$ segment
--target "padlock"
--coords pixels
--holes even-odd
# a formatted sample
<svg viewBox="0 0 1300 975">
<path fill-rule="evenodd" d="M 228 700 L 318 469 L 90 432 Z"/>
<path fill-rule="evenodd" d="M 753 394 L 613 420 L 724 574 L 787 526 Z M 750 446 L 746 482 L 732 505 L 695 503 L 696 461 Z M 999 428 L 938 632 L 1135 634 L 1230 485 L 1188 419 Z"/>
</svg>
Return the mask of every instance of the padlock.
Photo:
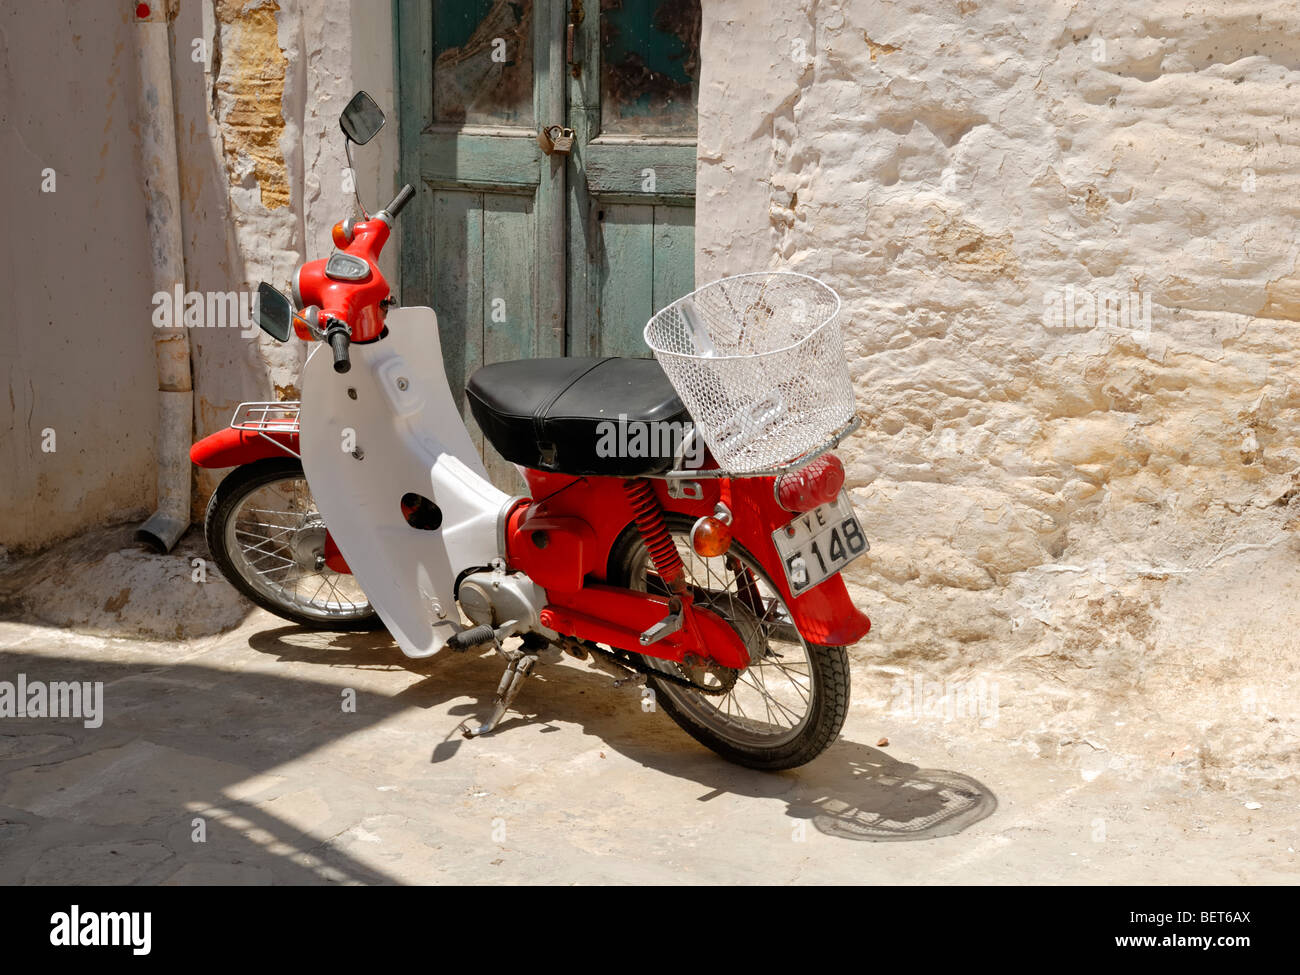
<svg viewBox="0 0 1300 975">
<path fill-rule="evenodd" d="M 537 140 L 544 153 L 550 155 L 555 152 L 566 154 L 571 152 L 576 135 L 574 129 L 552 124 L 538 132 Z"/>
<path fill-rule="evenodd" d="M 560 129 L 559 135 L 553 137 L 554 151 L 557 152 L 567 154 L 571 152 L 576 135 L 574 129 L 565 127 Z"/>
</svg>

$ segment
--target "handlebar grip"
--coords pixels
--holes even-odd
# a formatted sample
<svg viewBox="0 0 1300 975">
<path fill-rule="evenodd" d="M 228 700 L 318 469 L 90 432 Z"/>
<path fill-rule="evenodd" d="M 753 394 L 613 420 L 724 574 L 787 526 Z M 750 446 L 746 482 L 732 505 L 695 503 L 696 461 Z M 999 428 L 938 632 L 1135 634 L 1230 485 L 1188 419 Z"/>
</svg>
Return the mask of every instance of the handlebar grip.
<svg viewBox="0 0 1300 975">
<path fill-rule="evenodd" d="M 349 350 L 350 338 L 346 328 L 342 326 L 333 326 L 326 332 L 326 338 L 333 352 L 333 368 L 336 373 L 347 373 L 350 369 L 350 354 Z"/>
<path fill-rule="evenodd" d="M 385 209 L 388 214 L 395 218 L 400 212 L 410 201 L 415 196 L 415 189 L 409 184 L 405 184 L 390 203 Z"/>
</svg>

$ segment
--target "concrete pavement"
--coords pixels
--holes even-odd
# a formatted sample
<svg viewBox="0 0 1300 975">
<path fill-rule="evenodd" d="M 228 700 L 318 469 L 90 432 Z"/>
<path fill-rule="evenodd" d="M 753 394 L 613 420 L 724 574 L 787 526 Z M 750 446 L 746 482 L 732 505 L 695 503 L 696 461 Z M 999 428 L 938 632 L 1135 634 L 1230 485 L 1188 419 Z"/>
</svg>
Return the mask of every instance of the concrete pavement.
<svg viewBox="0 0 1300 975">
<path fill-rule="evenodd" d="M 995 737 L 984 728 L 902 720 L 878 706 L 882 676 L 870 666 L 866 644 L 855 651 L 855 702 L 842 739 L 817 761 L 794 773 L 762 774 L 729 765 L 691 740 L 663 714 L 643 712 L 639 694 L 574 661 L 543 668 L 494 736 L 466 742 L 455 731 L 464 717 L 484 714 L 501 669 L 496 657 L 443 654 L 424 662 L 405 659 L 385 634 L 310 633 L 256 610 L 231 633 L 174 642 L 108 638 L 18 622 L 0 623 L 0 679 L 104 681 L 104 721 L 96 730 L 74 719 L 0 719 L 0 882 L 97 884 L 758 883 L 1295 883 L 1300 839 L 1294 800 L 1207 790 L 1170 775 L 1084 770 Z"/>
</svg>

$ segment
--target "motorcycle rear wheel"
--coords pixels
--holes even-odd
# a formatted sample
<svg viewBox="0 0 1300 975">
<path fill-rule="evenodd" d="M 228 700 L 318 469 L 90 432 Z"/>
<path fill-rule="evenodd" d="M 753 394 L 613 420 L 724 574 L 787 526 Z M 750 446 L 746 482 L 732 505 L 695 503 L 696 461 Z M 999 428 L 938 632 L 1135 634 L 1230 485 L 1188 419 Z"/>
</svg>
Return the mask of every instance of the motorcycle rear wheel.
<svg viewBox="0 0 1300 975">
<path fill-rule="evenodd" d="M 773 771 L 795 768 L 814 759 L 836 740 L 847 714 L 851 690 L 846 648 L 810 644 L 798 633 L 785 603 L 759 562 L 737 542 L 724 556 L 705 559 L 694 552 L 688 539 L 692 521 L 669 515 L 668 527 L 684 564 L 695 605 L 709 608 L 742 635 L 753 662 L 745 671 L 707 669 L 643 655 L 642 659 L 654 670 L 689 679 L 713 690 L 732 685 L 725 694 L 707 694 L 649 675 L 657 704 L 688 734 L 729 761 L 754 769 Z M 661 595 L 667 594 L 635 525 L 616 544 L 610 563 L 610 583 Z"/>
<path fill-rule="evenodd" d="M 276 615 L 307 628 L 344 631 L 381 629 L 383 624 L 354 578 L 321 565 L 326 528 L 316 507 L 299 460 L 287 457 L 263 459 L 237 468 L 222 481 L 207 504 L 205 534 L 210 554 L 224 577 L 249 600 Z"/>
</svg>

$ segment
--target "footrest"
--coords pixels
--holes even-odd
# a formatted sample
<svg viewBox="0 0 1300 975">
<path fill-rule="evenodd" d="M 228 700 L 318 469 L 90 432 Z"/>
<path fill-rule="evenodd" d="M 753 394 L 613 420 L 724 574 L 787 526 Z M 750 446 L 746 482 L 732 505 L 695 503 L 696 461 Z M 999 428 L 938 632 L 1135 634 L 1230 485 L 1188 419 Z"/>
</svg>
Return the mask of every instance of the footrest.
<svg viewBox="0 0 1300 975">
<path fill-rule="evenodd" d="M 457 632 L 447 639 L 446 647 L 456 652 L 463 652 L 486 643 L 495 643 L 495 632 L 489 624 L 482 624 Z"/>
</svg>

